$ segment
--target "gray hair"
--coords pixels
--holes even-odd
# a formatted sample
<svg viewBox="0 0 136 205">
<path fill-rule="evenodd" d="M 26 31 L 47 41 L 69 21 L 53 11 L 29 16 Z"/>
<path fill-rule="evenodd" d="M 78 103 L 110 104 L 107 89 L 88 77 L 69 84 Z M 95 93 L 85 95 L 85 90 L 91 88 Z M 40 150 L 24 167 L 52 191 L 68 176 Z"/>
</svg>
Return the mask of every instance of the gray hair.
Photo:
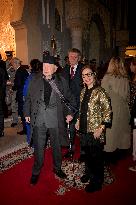
<svg viewBox="0 0 136 205">
<path fill-rule="evenodd" d="M 21 65 L 21 60 L 19 58 L 15 57 L 14 56 L 11 60 L 14 64 L 19 65 Z"/>
</svg>

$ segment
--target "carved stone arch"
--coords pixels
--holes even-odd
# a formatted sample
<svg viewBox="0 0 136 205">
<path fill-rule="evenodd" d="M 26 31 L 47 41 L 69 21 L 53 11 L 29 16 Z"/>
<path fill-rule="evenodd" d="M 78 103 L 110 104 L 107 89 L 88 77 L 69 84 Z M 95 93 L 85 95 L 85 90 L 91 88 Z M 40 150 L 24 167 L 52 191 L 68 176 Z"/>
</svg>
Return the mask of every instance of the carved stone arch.
<svg viewBox="0 0 136 205">
<path fill-rule="evenodd" d="M 61 17 L 57 8 L 55 8 L 55 28 L 57 31 L 61 31 Z"/>
<path fill-rule="evenodd" d="M 98 62 L 99 62 L 104 59 L 104 54 L 105 46 L 106 42 L 105 44 L 106 35 L 104 25 L 102 20 L 99 14 L 94 14 L 91 16 L 90 25 L 90 34 L 91 32 L 91 26 L 94 24 L 98 30 L 98 33 L 95 34 L 97 35 L 99 39 L 98 38 L 99 42 L 99 48 L 96 48 L 96 47 L 93 49 L 98 49 L 99 57 Z M 93 39 L 90 39 L 90 42 L 93 42 Z M 95 43 L 94 41 L 94 47 L 95 45 L 96 41 Z"/>
<path fill-rule="evenodd" d="M 13 4 L 12 13 L 10 18 L 10 22 L 20 21 L 22 18 L 23 11 L 24 7 L 24 0 L 18 0 L 20 1 L 16 0 L 13 0 Z"/>
<path fill-rule="evenodd" d="M 55 6 L 57 9 L 60 15 L 62 16 L 64 12 L 63 7 L 63 0 L 55 0 Z"/>
<path fill-rule="evenodd" d="M 63 23 L 62 20 L 63 22 L 64 10 L 64 4 L 63 0 L 55 0 L 55 29 L 62 32 L 62 27 Z"/>
</svg>

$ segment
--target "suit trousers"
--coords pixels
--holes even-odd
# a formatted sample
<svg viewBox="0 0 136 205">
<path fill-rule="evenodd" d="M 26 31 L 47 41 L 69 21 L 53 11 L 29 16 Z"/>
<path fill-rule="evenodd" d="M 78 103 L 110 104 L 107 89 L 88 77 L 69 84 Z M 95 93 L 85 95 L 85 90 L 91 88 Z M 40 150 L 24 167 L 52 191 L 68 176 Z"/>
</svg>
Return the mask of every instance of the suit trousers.
<svg viewBox="0 0 136 205">
<path fill-rule="evenodd" d="M 18 123 L 18 103 L 16 101 L 16 91 L 13 91 L 12 95 L 11 96 L 11 107 L 12 111 L 13 123 Z"/>
<path fill-rule="evenodd" d="M 26 124 L 23 110 L 24 103 L 23 99 L 23 95 L 20 95 L 18 99 L 17 97 L 18 107 L 18 114 L 21 118 L 22 123 L 23 127 L 23 129 L 26 133 Z"/>
<path fill-rule="evenodd" d="M 39 175 L 44 162 L 44 153 L 45 143 L 46 145 L 48 135 L 47 132 L 49 129 L 50 137 L 50 141 L 53 153 L 53 167 L 54 171 L 56 170 L 60 170 L 61 168 L 62 160 L 61 147 L 59 139 L 59 132 L 58 128 L 47 128 L 45 124 L 40 125 L 42 126 L 35 126 L 34 129 L 33 141 L 34 149 L 34 165 L 32 170 L 32 174 L 37 175 Z"/>
</svg>

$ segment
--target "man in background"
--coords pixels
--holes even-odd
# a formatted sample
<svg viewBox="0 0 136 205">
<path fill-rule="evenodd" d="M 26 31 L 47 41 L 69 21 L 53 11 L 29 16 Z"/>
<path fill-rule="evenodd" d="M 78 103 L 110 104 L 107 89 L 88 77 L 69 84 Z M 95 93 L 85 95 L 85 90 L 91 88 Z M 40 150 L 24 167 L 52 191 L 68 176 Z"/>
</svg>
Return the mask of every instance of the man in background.
<svg viewBox="0 0 136 205">
<path fill-rule="evenodd" d="M 4 117 L 7 118 L 8 118 L 8 107 L 6 101 L 6 86 L 7 82 L 9 79 L 9 77 L 6 69 L 6 65 L 5 61 L 2 60 L 2 57 L 0 53 L 0 67 L 2 74 L 0 74 L 4 77 L 2 77 L 3 81 L 2 79 L 1 84 L 2 87 L 0 88 L 4 91 L 2 91 L 3 95 L 2 99 L 3 103 L 2 101 L 2 105 L 4 112 Z"/>
<path fill-rule="evenodd" d="M 81 70 L 83 66 L 84 65 L 80 62 L 81 60 L 81 54 L 80 50 L 76 48 L 73 48 L 69 50 L 68 54 L 69 64 L 66 64 L 66 65 L 63 70 L 62 74 L 67 81 L 70 89 L 76 100 L 77 108 L 79 111 L 80 99 L 80 92 L 82 88 L 82 81 L 81 74 Z M 70 124 L 71 142 L 73 146 L 74 144 L 74 143 L 76 132 L 75 125 L 77 117 L 76 115 Z M 74 151 L 74 146 L 71 154 L 69 150 L 64 157 L 69 158 Z"/>
<path fill-rule="evenodd" d="M 15 75 L 14 84 L 12 88 L 13 91 L 16 91 L 16 100 L 18 104 L 18 115 L 21 117 L 23 128 L 24 129 L 16 133 L 22 135 L 26 134 L 26 125 L 24 116 L 23 111 L 23 107 L 24 103 L 23 98 L 23 91 L 24 85 L 26 80 L 29 75 L 29 74 L 26 69 L 22 66 L 21 65 L 21 60 L 15 57 L 13 59 L 12 57 L 11 64 L 16 71 Z"/>
<path fill-rule="evenodd" d="M 7 59 L 6 60 L 6 69 L 8 70 L 9 69 L 11 65 L 10 62 L 13 57 L 13 51 L 5 51 Z"/>
<path fill-rule="evenodd" d="M 0 55 L 0 137 L 4 136 L 4 115 L 5 107 L 6 101 L 5 103 L 6 89 L 6 84 L 8 79 L 8 75 L 6 69 L 5 63 L 2 59 L 1 53 Z M 6 113 L 7 115 L 8 117 L 8 113 Z"/>
</svg>

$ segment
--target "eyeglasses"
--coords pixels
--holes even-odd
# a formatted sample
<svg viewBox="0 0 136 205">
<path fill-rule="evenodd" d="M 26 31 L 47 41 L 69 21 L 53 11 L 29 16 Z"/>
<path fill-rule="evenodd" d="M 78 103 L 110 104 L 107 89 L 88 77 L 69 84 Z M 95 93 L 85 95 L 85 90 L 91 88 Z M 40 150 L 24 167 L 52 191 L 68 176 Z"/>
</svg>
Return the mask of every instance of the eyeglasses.
<svg viewBox="0 0 136 205">
<path fill-rule="evenodd" d="M 86 76 L 89 77 L 93 76 L 95 74 L 92 72 L 88 72 L 90 73 L 82 74 L 82 78 L 85 78 Z"/>
</svg>

